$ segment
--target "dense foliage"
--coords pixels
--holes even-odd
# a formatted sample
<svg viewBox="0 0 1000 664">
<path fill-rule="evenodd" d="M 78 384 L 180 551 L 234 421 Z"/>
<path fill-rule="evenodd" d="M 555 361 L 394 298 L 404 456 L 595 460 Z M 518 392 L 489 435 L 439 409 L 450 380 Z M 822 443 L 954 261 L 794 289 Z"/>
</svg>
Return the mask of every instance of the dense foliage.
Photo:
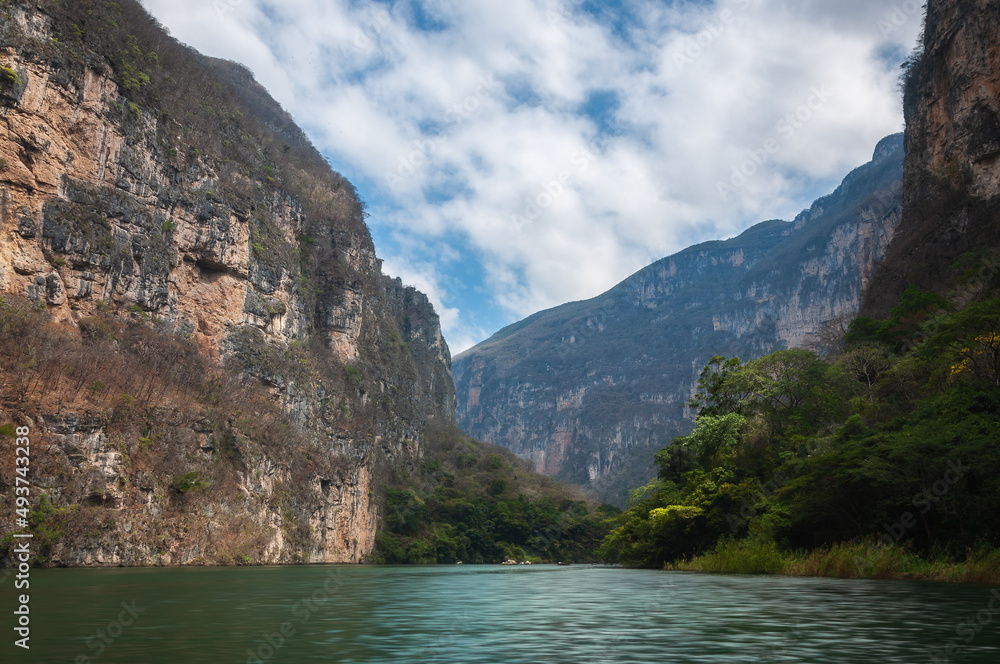
<svg viewBox="0 0 1000 664">
<path fill-rule="evenodd" d="M 748 362 L 716 356 L 703 371 L 693 405 L 699 409 L 693 434 L 675 440 L 656 455 L 659 477 L 633 494 L 630 505 L 601 549 L 605 556 L 626 564 L 654 567 L 707 552 L 733 552 L 733 540 L 745 540 L 756 553 L 819 548 L 846 542 L 866 543 L 871 549 L 888 547 L 960 560 L 996 547 L 1000 533 L 1000 395 L 1000 291 L 995 260 L 964 257 L 967 273 L 963 290 L 950 299 L 909 289 L 886 321 L 859 317 L 852 322 L 840 353 L 825 359 L 806 349 L 785 350 Z"/>
<path fill-rule="evenodd" d="M 828 302 L 857 287 L 874 246 L 846 238 L 865 237 L 884 222 L 889 225 L 900 204 L 903 151 L 902 135 L 885 137 L 876 148 L 874 160 L 852 171 L 832 194 L 819 199 L 796 222 L 766 220 L 727 240 L 702 243 L 656 261 L 592 300 L 568 303 L 536 314 L 506 328 L 456 358 L 453 368 L 459 404 L 459 425 L 472 436 L 524 446 L 515 451 L 531 453 L 562 430 L 574 432 L 556 464 L 549 454 L 549 468 L 561 479 L 583 485 L 609 503 L 625 507 L 630 489 L 647 483 L 655 475 L 654 452 L 691 429 L 685 406 L 696 378 L 691 362 L 702 364 L 714 355 L 758 357 L 782 343 L 776 321 L 795 317 L 795 307 Z M 817 272 L 819 255 L 827 256 Z"/>
<path fill-rule="evenodd" d="M 604 520 L 617 509 L 604 506 L 599 508 L 569 487 L 530 472 L 524 463 L 506 449 L 473 441 L 452 426 L 432 426 L 427 430 L 425 454 L 421 466 L 409 475 L 399 471 L 384 496 L 385 529 L 379 533 L 374 561 L 388 563 L 497 563 L 509 559 L 537 562 L 595 562 L 595 549 L 609 530 Z"/>
</svg>

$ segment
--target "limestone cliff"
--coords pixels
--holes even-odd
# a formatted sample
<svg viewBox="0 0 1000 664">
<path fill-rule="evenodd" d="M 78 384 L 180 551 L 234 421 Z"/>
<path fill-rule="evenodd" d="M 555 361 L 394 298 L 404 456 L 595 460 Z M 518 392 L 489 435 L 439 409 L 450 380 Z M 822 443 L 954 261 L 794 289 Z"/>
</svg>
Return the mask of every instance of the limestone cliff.
<svg viewBox="0 0 1000 664">
<path fill-rule="evenodd" d="M 239 65 L 205 58 L 170 39 L 135 1 L 113 3 L 7 2 L 0 9 L 0 293 L 39 303 L 50 322 L 72 333 L 63 342 L 145 362 L 131 344 L 142 326 L 212 359 L 204 371 L 250 375 L 284 417 L 285 436 L 302 447 L 287 446 L 240 408 L 225 414 L 205 383 L 198 402 L 145 398 L 130 376 L 115 374 L 69 391 L 67 376 L 43 378 L 58 393 L 13 393 L 23 377 L 4 375 L 0 421 L 31 425 L 38 455 L 36 488 L 64 518 L 65 536 L 51 543 L 48 562 L 64 564 L 134 564 L 206 562 L 358 562 L 372 550 L 378 517 L 374 491 L 384 468 L 412 463 L 420 454 L 421 433 L 427 420 L 454 420 L 449 352 L 433 309 L 423 295 L 383 276 L 355 189 L 329 167 L 279 105 Z M 114 415 L 137 400 L 143 407 L 131 421 Z M 159 394 L 192 394 L 175 380 Z M 274 417 L 248 395 L 259 417 Z"/>
<path fill-rule="evenodd" d="M 982 277 L 996 274 L 996 268 L 979 269 L 983 260 L 1000 251 L 1000 228 L 995 219 L 1000 200 L 1000 47 L 996 38 L 1000 31 L 1000 5 L 990 0 L 929 0 L 923 40 L 909 62 L 905 83 L 906 149 L 903 220 L 884 262 L 865 296 L 864 313 L 883 317 L 898 301 L 903 290 L 911 285 L 945 294 L 957 288 L 962 297 L 972 297 L 989 280 Z"/>
<path fill-rule="evenodd" d="M 819 200 L 792 222 L 767 221 L 733 239 L 697 245 L 649 266 L 593 300 L 568 304 L 533 316 L 507 328 L 455 359 L 459 425 L 471 436 L 508 447 L 547 474 L 592 487 L 608 502 L 623 503 L 627 489 L 642 484 L 651 474 L 652 453 L 689 428 L 688 402 L 701 369 L 715 354 L 753 358 L 784 347 L 823 346 L 830 328 L 856 313 L 862 291 L 892 237 L 900 217 L 900 180 L 903 160 L 902 135 L 882 140 L 872 161 L 849 175 L 835 193 Z"/>
</svg>

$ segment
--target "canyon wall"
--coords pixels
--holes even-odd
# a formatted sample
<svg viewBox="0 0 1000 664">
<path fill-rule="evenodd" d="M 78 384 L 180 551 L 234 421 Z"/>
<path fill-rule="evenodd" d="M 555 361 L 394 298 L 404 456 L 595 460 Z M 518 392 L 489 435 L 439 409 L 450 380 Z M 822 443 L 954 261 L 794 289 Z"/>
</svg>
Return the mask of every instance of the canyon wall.
<svg viewBox="0 0 1000 664">
<path fill-rule="evenodd" d="M 290 118 L 240 65 L 205 58 L 170 39 L 136 2 L 95 4 L 96 9 L 39 3 L 6 3 L 0 10 L 0 286 L 9 317 L 22 299 L 68 335 L 66 343 L 89 343 L 93 332 L 111 330 L 98 346 L 113 355 L 141 327 L 210 359 L 205 370 L 243 376 L 280 413 L 292 444 L 278 444 L 277 423 L 266 440 L 260 421 L 269 411 L 222 413 L 208 395 L 193 401 L 168 391 L 121 416 L 142 395 L 114 387 L 109 377 L 69 392 L 67 376 L 45 377 L 49 389 L 17 394 L 14 372 L 4 374 L 0 421 L 31 427 L 36 518 L 59 526 L 41 563 L 77 565 L 316 562 L 358 562 L 371 552 L 379 518 L 375 496 L 386 467 L 406 467 L 420 457 L 421 434 L 428 420 L 454 421 L 454 401 L 449 352 L 427 297 L 382 274 L 355 189 L 327 165 Z M 12 480 L 13 438 L 2 436 L 4 483 Z M 118 375 L 120 385 L 141 384 Z"/>
<path fill-rule="evenodd" d="M 458 396 L 458 423 L 468 435 L 509 448 L 547 474 L 589 487 L 607 501 L 623 505 L 628 489 L 642 485 L 652 474 L 653 452 L 689 430 L 691 415 L 687 406 L 702 367 L 716 354 L 748 359 L 787 347 L 822 347 L 836 342 L 841 326 L 858 311 L 861 294 L 900 222 L 903 149 L 901 134 L 884 139 L 876 148 L 872 162 L 851 173 L 834 193 L 817 201 L 792 222 L 765 221 L 733 239 L 701 244 L 654 263 L 593 300 L 567 304 L 535 315 L 505 329 L 455 359 L 454 373 Z"/>
<path fill-rule="evenodd" d="M 903 219 L 886 257 L 865 294 L 862 313 L 884 317 L 909 285 L 969 301 L 999 272 L 995 257 L 1000 248 L 1000 224 L 995 220 L 1000 203 L 1000 45 L 996 42 L 1000 29 L 1000 5 L 990 0 L 929 0 L 923 40 L 907 64 L 904 99 L 906 150 Z"/>
</svg>

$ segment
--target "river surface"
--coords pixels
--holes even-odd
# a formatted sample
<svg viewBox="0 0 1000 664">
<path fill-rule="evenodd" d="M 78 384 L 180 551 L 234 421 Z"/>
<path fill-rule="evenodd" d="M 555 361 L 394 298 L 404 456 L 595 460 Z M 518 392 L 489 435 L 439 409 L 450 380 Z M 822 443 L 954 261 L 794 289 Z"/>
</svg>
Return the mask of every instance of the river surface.
<svg viewBox="0 0 1000 664">
<path fill-rule="evenodd" d="M 348 664 L 489 664 L 708 663 L 754 662 L 918 664 L 923 662 L 1000 663 L 1000 591 L 990 587 L 907 582 L 706 575 L 585 566 L 469 566 L 425 567 L 317 566 L 254 568 L 63 569 L 31 570 L 31 651 L 14 648 L 11 618 L 15 603 L 11 576 L 4 580 L 0 597 L 4 626 L 1 662 L 172 664 L 285 663 L 326 662 Z"/>
</svg>

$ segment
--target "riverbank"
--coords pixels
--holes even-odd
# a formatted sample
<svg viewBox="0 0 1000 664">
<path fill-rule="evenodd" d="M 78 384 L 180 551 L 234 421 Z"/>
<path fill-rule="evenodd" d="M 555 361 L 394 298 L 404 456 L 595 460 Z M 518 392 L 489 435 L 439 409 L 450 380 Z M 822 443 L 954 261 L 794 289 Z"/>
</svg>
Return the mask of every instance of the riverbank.
<svg viewBox="0 0 1000 664">
<path fill-rule="evenodd" d="M 1000 584 L 1000 549 L 982 549 L 971 551 L 960 561 L 946 555 L 923 557 L 912 553 L 898 545 L 873 544 L 864 542 L 843 543 L 810 551 L 784 551 L 773 542 L 752 540 L 730 541 L 719 544 L 712 552 L 691 559 L 667 564 L 664 568 L 670 570 L 733 574 L 770 574 L 774 575 L 868 579 L 924 580 L 957 583 Z"/>
</svg>

